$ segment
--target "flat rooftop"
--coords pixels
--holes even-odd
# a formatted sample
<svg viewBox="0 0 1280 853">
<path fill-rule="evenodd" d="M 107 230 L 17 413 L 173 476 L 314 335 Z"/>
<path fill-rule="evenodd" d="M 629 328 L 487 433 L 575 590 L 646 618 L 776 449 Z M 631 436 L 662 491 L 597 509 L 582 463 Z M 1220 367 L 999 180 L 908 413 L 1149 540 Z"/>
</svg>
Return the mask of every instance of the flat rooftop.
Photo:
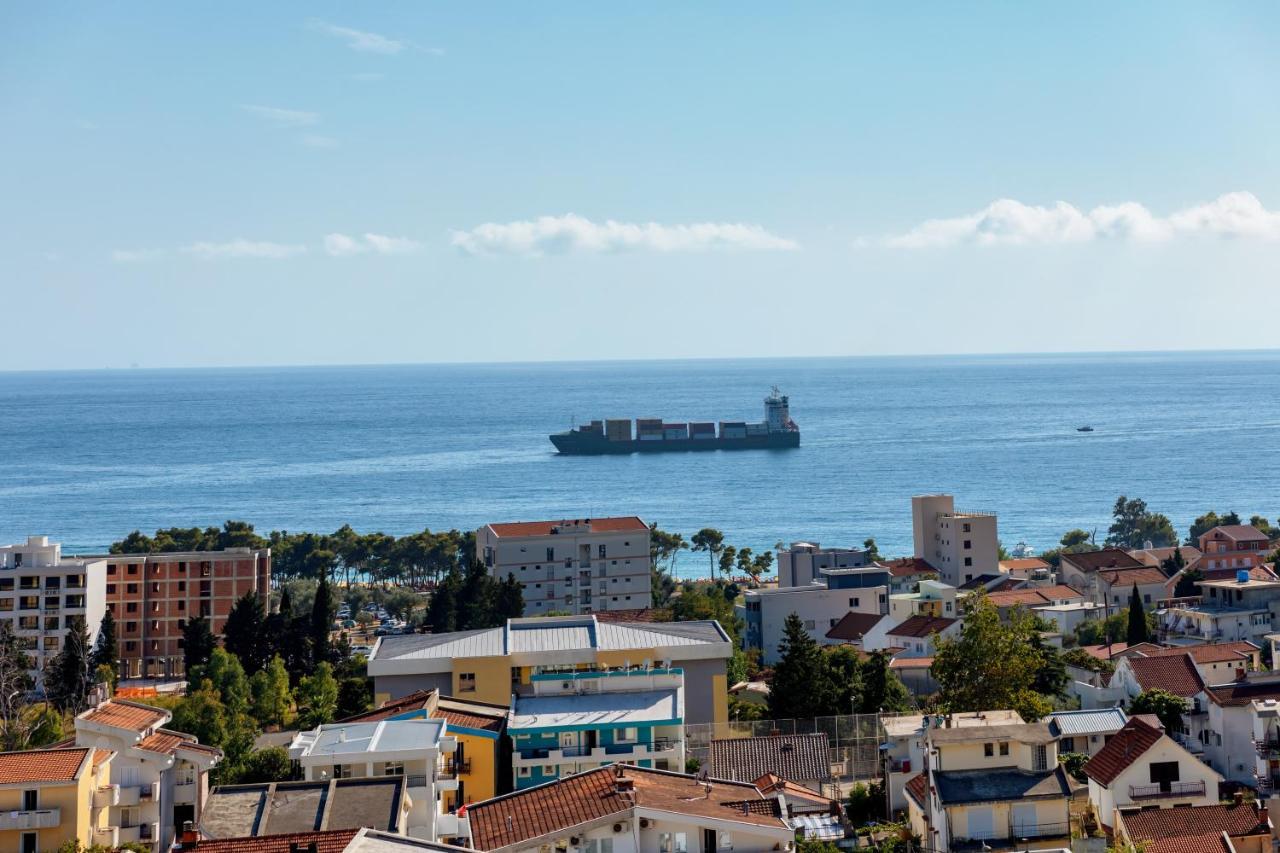
<svg viewBox="0 0 1280 853">
<path fill-rule="evenodd" d="M 978 713 L 952 714 L 950 724 L 952 728 L 965 728 L 989 726 L 1021 725 L 1025 721 L 1016 710 L 994 710 Z M 889 736 L 908 736 L 922 731 L 926 728 L 945 728 L 945 715 L 928 715 L 915 714 L 892 717 L 882 717 L 882 723 Z M 926 715 L 928 719 L 927 727 L 924 721 Z M 944 722 L 937 722 L 940 718 Z"/>
<path fill-rule="evenodd" d="M 575 725 L 596 727 L 659 723 L 682 719 L 683 715 L 677 690 L 654 691 L 517 698 L 514 712 L 510 719 L 509 730 L 556 728 Z"/>
<path fill-rule="evenodd" d="M 318 732 L 300 732 L 290 745 L 290 750 L 301 750 L 301 754 L 308 757 L 323 756 L 341 757 L 362 755 L 367 753 L 416 752 L 431 748 L 439 748 L 439 741 L 444 734 L 445 722 L 434 717 L 404 720 L 385 720 L 373 722 L 324 725 Z"/>
<path fill-rule="evenodd" d="M 400 830 L 404 777 L 382 777 L 378 778 L 222 786 L 212 789 L 200 819 L 201 832 L 208 838 L 236 838 L 354 828 L 369 826 L 394 832 Z"/>
</svg>

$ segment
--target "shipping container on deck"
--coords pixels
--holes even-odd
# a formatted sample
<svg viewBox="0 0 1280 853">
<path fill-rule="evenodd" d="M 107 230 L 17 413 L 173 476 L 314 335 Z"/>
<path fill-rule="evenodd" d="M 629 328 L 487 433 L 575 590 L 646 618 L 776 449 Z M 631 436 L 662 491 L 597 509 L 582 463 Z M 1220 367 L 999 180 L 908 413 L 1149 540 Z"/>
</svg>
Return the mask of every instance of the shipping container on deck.
<svg viewBox="0 0 1280 853">
<path fill-rule="evenodd" d="M 746 426 L 746 435 L 750 436 L 763 435 L 768 435 L 768 427 L 767 423 L 762 422 L 760 423 L 748 423 Z"/>
<path fill-rule="evenodd" d="M 611 441 L 630 441 L 632 437 L 632 425 L 630 419 L 610 419 L 605 421 L 606 437 Z"/>
<path fill-rule="evenodd" d="M 663 428 L 663 434 L 665 439 L 672 440 L 681 440 L 689 438 L 689 432 L 687 423 L 664 423 Z"/>
<path fill-rule="evenodd" d="M 710 422 L 698 422 L 689 424 L 690 435 L 692 439 L 706 440 L 716 438 L 716 428 L 714 423 Z"/>
<path fill-rule="evenodd" d="M 746 434 L 746 426 L 745 422 L 720 422 L 720 438 L 745 438 Z"/>
</svg>

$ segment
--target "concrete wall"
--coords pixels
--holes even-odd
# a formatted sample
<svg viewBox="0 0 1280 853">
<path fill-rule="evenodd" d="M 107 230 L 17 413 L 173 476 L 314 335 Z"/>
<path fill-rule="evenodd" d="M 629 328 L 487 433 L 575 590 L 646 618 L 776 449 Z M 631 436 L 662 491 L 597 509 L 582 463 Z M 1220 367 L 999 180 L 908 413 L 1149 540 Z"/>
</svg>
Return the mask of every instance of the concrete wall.
<svg viewBox="0 0 1280 853">
<path fill-rule="evenodd" d="M 447 673 L 438 673 L 403 675 L 380 675 L 374 677 L 374 703 L 376 707 L 389 699 L 396 699 L 420 690 L 438 689 L 442 695 L 452 695 L 452 675 Z"/>
<path fill-rule="evenodd" d="M 721 659 L 684 661 L 679 664 L 684 671 L 685 722 L 691 724 L 702 723 L 727 722 L 727 660 Z"/>
</svg>

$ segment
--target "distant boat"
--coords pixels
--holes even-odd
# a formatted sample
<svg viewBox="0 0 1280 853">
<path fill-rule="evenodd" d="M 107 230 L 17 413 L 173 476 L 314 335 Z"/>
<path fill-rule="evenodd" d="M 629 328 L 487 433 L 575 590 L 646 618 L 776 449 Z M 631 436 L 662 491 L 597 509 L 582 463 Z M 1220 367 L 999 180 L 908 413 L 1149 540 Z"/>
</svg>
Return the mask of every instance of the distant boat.
<svg viewBox="0 0 1280 853">
<path fill-rule="evenodd" d="M 1092 426 L 1086 425 L 1085 426 L 1081 426 L 1077 428 L 1077 432 L 1093 432 L 1094 428 Z"/>
</svg>

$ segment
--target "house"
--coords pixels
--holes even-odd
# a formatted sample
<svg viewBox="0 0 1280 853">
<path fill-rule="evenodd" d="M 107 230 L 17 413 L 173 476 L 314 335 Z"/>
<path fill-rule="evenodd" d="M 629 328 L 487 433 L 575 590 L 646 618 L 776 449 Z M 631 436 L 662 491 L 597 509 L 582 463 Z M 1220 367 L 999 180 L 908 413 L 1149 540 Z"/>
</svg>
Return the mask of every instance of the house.
<svg viewBox="0 0 1280 853">
<path fill-rule="evenodd" d="M 110 823 L 109 797 L 99 792 L 110 792 L 110 765 L 115 755 L 110 749 L 72 748 L 0 753 L 0 849 L 22 853 L 53 851 L 73 842 L 85 847 L 95 844 L 115 844 L 115 826 Z"/>
<path fill-rule="evenodd" d="M 1014 589 L 1006 589 L 988 593 L 986 598 L 996 608 L 1002 620 L 1007 622 L 1013 609 L 1021 607 L 1055 623 L 1060 633 L 1072 633 L 1076 625 L 1089 619 L 1101 618 L 1103 607 L 1087 601 L 1084 594 L 1066 585 L 1052 584 L 1039 586 L 1022 585 Z"/>
<path fill-rule="evenodd" d="M 1073 789 L 1069 778 L 1057 759 L 1057 739 L 1046 722 L 965 728 L 930 727 L 926 737 L 925 768 L 906 785 L 909 824 L 922 837 L 925 848 L 949 850 L 968 843 L 1019 843 L 1024 839 L 1062 839 L 1055 847 L 1069 844 L 1069 804 Z"/>
<path fill-rule="evenodd" d="M 579 616 L 510 619 L 503 627 L 429 635 L 402 635 L 379 637 L 366 667 L 374 682 L 375 700 L 380 703 L 421 690 L 438 689 L 443 695 L 507 706 L 513 693 L 532 694 L 531 675 L 569 671 L 614 672 L 638 667 L 679 668 L 683 672 L 686 715 L 689 723 L 727 722 L 727 664 L 733 653 L 731 638 L 717 622 L 643 623 L 608 622 L 589 615 Z"/>
<path fill-rule="evenodd" d="M 411 805 L 405 776 L 397 775 L 371 778 L 332 778 L 303 781 L 217 786 L 212 791 L 198 827 L 198 839 L 235 839 L 282 836 L 305 831 L 346 832 L 348 838 L 363 825 L 399 834 L 408 833 Z"/>
<path fill-rule="evenodd" d="M 1249 569 L 1240 569 L 1235 579 L 1197 582 L 1202 594 L 1199 603 L 1176 599 L 1156 611 L 1161 639 L 1173 642 L 1216 642 L 1249 641 L 1261 646 L 1272 629 L 1273 621 L 1280 610 L 1280 580 L 1254 578 Z"/>
<path fill-rule="evenodd" d="M 1094 589 L 1094 601 L 1115 608 L 1127 607 L 1134 587 L 1136 587 L 1145 609 L 1153 609 L 1158 602 L 1171 596 L 1174 586 L 1169 584 L 1169 580 L 1160 569 L 1142 566 L 1135 568 L 1099 570 L 1095 575 L 1097 582 Z"/>
<path fill-rule="evenodd" d="M 786 621 L 791 614 L 797 615 L 808 634 L 821 645 L 831 644 L 825 635 L 848 613 L 880 616 L 888 612 L 889 574 L 883 567 L 819 569 L 818 579 L 806 585 L 748 590 L 744 596 L 743 614 L 745 627 L 743 638 L 744 648 L 760 650 L 763 663 L 774 664 L 780 659 L 779 647 L 784 637 Z"/>
<path fill-rule="evenodd" d="M 1248 672 L 1238 679 L 1210 686 L 1207 691 L 1209 702 L 1208 728 L 1212 733 L 1207 752 L 1213 766 L 1229 779 L 1240 782 L 1270 793 L 1280 787 L 1280 672 Z"/>
<path fill-rule="evenodd" d="M 1218 801 L 1218 786 L 1224 778 L 1168 736 L 1157 720 L 1140 715 L 1131 718 L 1082 768 L 1089 781 L 1089 798 L 1100 822 L 1109 828 L 1116 828 L 1119 814 L 1151 807 L 1168 808 L 1180 805 L 1212 805 Z"/>
<path fill-rule="evenodd" d="M 705 853 L 730 850 L 743 853 L 793 849 L 795 830 L 785 821 L 778 797 L 764 797 L 751 782 L 736 782 L 618 764 L 586 772 L 469 806 L 466 815 L 474 849 L 499 853 L 547 850 L 574 850 L 586 853 Z"/>
<path fill-rule="evenodd" d="M 457 790 L 457 769 L 443 757 L 456 751 L 456 739 L 447 734 L 448 721 L 440 719 L 380 720 L 382 721 L 328 724 L 297 733 L 288 749 L 290 757 L 300 768 L 305 781 L 323 782 L 333 779 L 370 779 L 389 776 L 403 777 L 411 810 L 407 820 L 407 835 L 430 840 L 463 834 L 454 815 L 443 813 L 441 802 L 443 792 Z"/>
<path fill-rule="evenodd" d="M 1079 753 L 1090 756 L 1095 754 L 1124 726 L 1128 718 L 1124 710 L 1119 707 L 1090 710 L 1056 711 L 1047 717 L 1051 730 L 1059 737 L 1058 748 L 1060 753 Z"/>
<path fill-rule="evenodd" d="M 1245 672 L 1261 669 L 1261 650 L 1256 644 L 1246 641 L 1236 642 L 1206 643 L 1185 646 L 1163 647 L 1150 647 L 1148 643 L 1136 648 L 1131 656 L 1152 657 L 1164 657 L 1189 655 L 1205 684 L 1219 684 L 1241 678 Z"/>
<path fill-rule="evenodd" d="M 886 736 L 886 748 L 882 752 L 885 765 L 884 777 L 888 788 L 890 812 L 895 813 L 907 809 L 905 786 L 910 780 L 920 776 L 923 767 L 927 735 L 930 729 L 948 725 L 954 728 L 966 728 L 1017 725 L 1025 722 L 1018 712 L 1011 710 L 990 711 L 947 715 L 913 714 L 881 716 Z"/>
<path fill-rule="evenodd" d="M 1166 562 L 1172 558 L 1175 550 L 1181 553 L 1184 566 L 1192 566 L 1202 555 L 1201 551 L 1193 545 L 1183 545 L 1176 548 L 1171 547 L 1131 549 L 1127 552 L 1142 564 L 1155 568 L 1163 568 Z"/>
<path fill-rule="evenodd" d="M 556 610 L 586 615 L 595 611 L 644 609 L 652 606 L 650 536 L 649 526 L 638 516 L 487 524 L 475 532 L 475 555 L 498 581 L 513 575 L 522 587 L 526 616 L 540 616 Z"/>
<path fill-rule="evenodd" d="M 165 851 L 185 824 L 199 822 L 208 793 L 208 772 L 222 760 L 221 750 L 200 744 L 194 736 L 163 728 L 172 718 L 170 711 L 143 704 L 111 699 L 81 713 L 75 720 L 75 744 L 80 747 L 91 747 L 114 752 L 107 791 L 97 796 L 109 809 L 107 824 L 115 839 L 111 845 L 135 842 Z"/>
<path fill-rule="evenodd" d="M 1212 733 L 1209 725 L 1207 687 L 1191 655 L 1185 654 L 1155 657 L 1127 656 L 1119 659 L 1110 682 L 1110 691 L 1121 700 L 1129 702 L 1146 690 L 1162 689 L 1185 700 L 1185 709 L 1182 716 L 1183 731 L 1168 734 L 1184 747 L 1198 756 L 1203 753 Z"/>
<path fill-rule="evenodd" d="M 932 657 L 936 651 L 934 636 L 944 639 L 957 635 L 961 627 L 961 621 L 956 618 L 939 617 L 919 615 L 910 617 L 886 632 L 886 640 L 891 646 L 902 648 L 901 657 Z"/>
<path fill-rule="evenodd" d="M 683 674 L 679 669 L 626 671 L 617 673 L 548 673 L 531 676 L 534 696 L 514 696 L 510 710 L 508 730 L 513 744 L 512 760 L 515 789 L 521 790 L 616 762 L 625 762 L 648 768 L 683 770 L 685 757 Z"/>
<path fill-rule="evenodd" d="M 925 560 L 940 576 L 941 580 L 953 586 L 958 586 L 981 574 L 998 571 L 999 547 L 996 514 L 987 512 L 956 511 L 953 496 L 945 494 L 912 496 L 912 519 L 915 558 Z"/>
<path fill-rule="evenodd" d="M 769 773 L 774 773 L 789 781 L 819 792 L 832 779 L 830 745 L 827 733 L 805 734 L 713 739 L 710 743 L 706 771 L 716 778 L 738 781 L 751 781 Z"/>
<path fill-rule="evenodd" d="M 511 746 L 507 731 L 509 707 L 443 696 L 436 690 L 416 692 L 383 704 L 378 708 L 337 722 L 372 722 L 385 719 L 401 720 L 434 718 L 448 721 L 448 734 L 457 740 L 457 748 L 446 759 L 446 765 L 456 772 L 458 783 L 456 791 L 444 791 L 444 811 L 453 811 L 462 803 L 489 798 L 512 789 L 511 766 Z"/>
<path fill-rule="evenodd" d="M 1029 579 L 1033 577 L 1048 577 L 1053 571 L 1052 565 L 1042 559 L 1034 557 L 1003 560 L 998 562 L 998 567 L 1001 572 L 1015 578 L 1024 579 Z"/>
<path fill-rule="evenodd" d="M 920 615 L 938 617 L 955 618 L 959 613 L 959 590 L 955 587 L 937 580 L 926 579 L 919 582 L 913 592 L 894 594 L 890 596 L 888 612 L 896 625 L 914 616 Z"/>
<path fill-rule="evenodd" d="M 894 594 L 912 591 L 919 582 L 923 580 L 938 579 L 939 571 L 922 558 L 910 557 L 902 557 L 883 561 L 875 564 L 888 569 L 890 576 L 890 592 Z"/>
<path fill-rule="evenodd" d="M 803 587 L 821 579 L 820 570 L 834 568 L 857 568 L 871 565 L 871 559 L 868 550 L 855 548 L 822 548 L 818 542 L 791 542 L 789 548 L 777 550 L 776 567 L 779 587 Z"/>
<path fill-rule="evenodd" d="M 886 630 L 896 624 L 889 615 L 866 613 L 860 613 L 849 611 L 823 637 L 831 644 L 852 645 L 864 651 L 873 651 L 888 647 Z"/>
<path fill-rule="evenodd" d="M 1115 829 L 1117 842 L 1132 844 L 1152 853 L 1266 853 L 1272 850 L 1272 827 L 1267 808 L 1238 799 L 1230 804 L 1222 804 L 1153 809 L 1120 814 Z"/>
<path fill-rule="evenodd" d="M 1143 568 L 1144 564 L 1140 562 L 1124 550 L 1116 548 L 1105 548 L 1096 551 L 1060 554 L 1058 581 L 1087 594 L 1091 600 L 1097 601 L 1097 572 L 1104 570 L 1129 569 Z"/>
<path fill-rule="evenodd" d="M 1269 540 L 1268 535 L 1249 525 L 1226 525 L 1212 528 L 1199 536 L 1198 544 L 1203 556 L 1199 563 L 1200 569 L 1247 569 L 1261 566 L 1274 549 Z"/>
</svg>

